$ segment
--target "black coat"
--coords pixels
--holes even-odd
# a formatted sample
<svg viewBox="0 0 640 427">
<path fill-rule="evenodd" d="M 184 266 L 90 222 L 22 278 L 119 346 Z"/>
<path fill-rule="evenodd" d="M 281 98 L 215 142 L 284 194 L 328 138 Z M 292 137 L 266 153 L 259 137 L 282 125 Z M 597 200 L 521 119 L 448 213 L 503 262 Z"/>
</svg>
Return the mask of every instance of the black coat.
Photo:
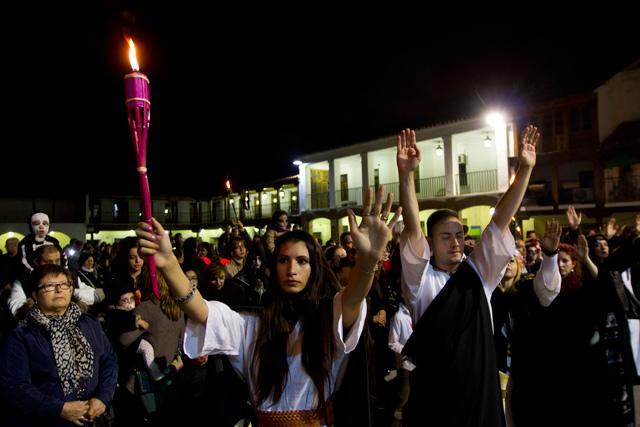
<svg viewBox="0 0 640 427">
<path fill-rule="evenodd" d="M 431 304 L 418 322 L 411 337 L 404 348 L 403 353 L 411 358 L 416 367 L 411 376 L 411 393 L 402 418 L 408 426 L 505 426 L 493 336 L 491 316 L 482 281 L 467 262 L 463 262 Z"/>
</svg>

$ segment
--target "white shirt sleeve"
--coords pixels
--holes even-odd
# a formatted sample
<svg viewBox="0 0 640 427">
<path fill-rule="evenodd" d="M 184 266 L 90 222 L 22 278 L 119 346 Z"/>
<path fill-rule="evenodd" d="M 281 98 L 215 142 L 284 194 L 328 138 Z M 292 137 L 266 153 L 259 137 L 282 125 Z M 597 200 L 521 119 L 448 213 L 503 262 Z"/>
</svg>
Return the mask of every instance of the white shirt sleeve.
<svg viewBox="0 0 640 427">
<path fill-rule="evenodd" d="M 344 331 L 342 315 L 342 300 L 343 290 L 334 296 L 333 305 L 333 314 L 334 334 L 336 346 L 336 352 L 341 352 L 345 354 L 349 353 L 354 350 L 357 345 L 365 324 L 366 323 L 367 309 L 366 299 L 362 300 L 358 317 L 345 336 L 344 335 Z"/>
<path fill-rule="evenodd" d="M 74 291 L 74 296 L 84 303 L 90 306 L 97 302 L 96 293 L 94 288 L 87 285 L 78 278 L 77 281 L 78 287 Z"/>
<path fill-rule="evenodd" d="M 186 326 L 183 348 L 186 355 L 192 359 L 205 355 L 221 355 L 238 356 L 243 350 L 242 346 L 244 342 L 246 326 L 245 319 L 238 313 L 230 309 L 226 304 L 215 301 L 207 301 L 208 313 L 206 324 L 195 322 L 189 319 Z"/>
<path fill-rule="evenodd" d="M 488 299 L 499 283 L 503 275 L 508 262 L 516 251 L 515 240 L 507 228 L 503 234 L 492 220 L 484 231 L 479 242 L 474 248 L 468 258 L 470 264 L 482 280 Z"/>
<path fill-rule="evenodd" d="M 426 238 L 422 236 L 423 245 L 423 250 L 421 254 L 416 254 L 413 250 L 408 238 L 406 234 L 402 233 L 400 237 L 401 277 L 402 296 L 414 319 L 418 319 L 424 310 L 420 310 L 420 294 L 423 280 L 423 276 L 427 269 L 431 257 L 430 248 Z"/>
<path fill-rule="evenodd" d="M 9 309 L 13 316 L 15 316 L 18 309 L 19 309 L 26 303 L 27 297 L 25 293 L 22 285 L 20 281 L 14 280 L 10 295 L 7 302 Z"/>
<path fill-rule="evenodd" d="M 534 279 L 533 286 L 535 293 L 541 305 L 545 307 L 549 306 L 559 294 L 561 289 L 561 277 L 559 271 L 557 260 L 557 255 L 551 256 L 543 256 L 541 266 Z"/>
</svg>

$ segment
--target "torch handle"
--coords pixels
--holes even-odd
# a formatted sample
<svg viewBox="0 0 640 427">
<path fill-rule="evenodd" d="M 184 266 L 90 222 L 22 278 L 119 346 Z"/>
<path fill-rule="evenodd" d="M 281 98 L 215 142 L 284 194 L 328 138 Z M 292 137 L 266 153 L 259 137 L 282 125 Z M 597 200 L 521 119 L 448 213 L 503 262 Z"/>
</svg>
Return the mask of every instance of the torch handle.
<svg viewBox="0 0 640 427">
<path fill-rule="evenodd" d="M 144 221 L 153 227 L 152 218 L 152 213 L 150 193 L 148 180 L 146 172 L 146 168 L 139 167 L 138 171 L 139 177 L 139 183 Z M 151 256 L 147 258 L 148 265 L 153 291 L 156 297 L 160 300 L 160 295 L 156 269 L 155 258 Z"/>
</svg>

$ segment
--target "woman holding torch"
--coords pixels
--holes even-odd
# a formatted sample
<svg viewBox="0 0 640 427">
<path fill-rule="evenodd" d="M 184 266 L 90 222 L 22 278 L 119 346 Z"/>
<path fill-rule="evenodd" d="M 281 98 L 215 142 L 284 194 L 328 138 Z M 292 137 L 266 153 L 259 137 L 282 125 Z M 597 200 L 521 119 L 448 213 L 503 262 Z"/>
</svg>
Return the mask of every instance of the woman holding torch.
<svg viewBox="0 0 640 427">
<path fill-rule="evenodd" d="M 172 252 L 169 238 L 160 224 L 153 219 L 153 227 L 140 222 L 136 229 L 143 255 L 153 255 L 175 299 L 189 318 L 184 344 L 185 352 L 190 358 L 221 354 L 227 355 L 233 367 L 248 384 L 258 425 L 333 425 L 331 398 L 348 355 L 357 345 L 366 320 L 366 297 L 371 286 L 375 267 L 391 237 L 391 228 L 397 223 L 399 213 L 387 224 L 393 198 L 390 193 L 383 208 L 382 200 L 383 188 L 379 187 L 372 207 L 370 189 L 366 193 L 361 225 L 357 225 L 353 211 L 349 211 L 350 232 L 358 251 L 358 259 L 348 286 L 336 294 L 338 285 L 315 239 L 306 232 L 296 231 L 287 233 L 277 239 L 271 283 L 263 299 L 265 303 L 257 314 L 236 313 L 224 304 L 216 301 L 205 301 L 185 276 Z"/>
</svg>

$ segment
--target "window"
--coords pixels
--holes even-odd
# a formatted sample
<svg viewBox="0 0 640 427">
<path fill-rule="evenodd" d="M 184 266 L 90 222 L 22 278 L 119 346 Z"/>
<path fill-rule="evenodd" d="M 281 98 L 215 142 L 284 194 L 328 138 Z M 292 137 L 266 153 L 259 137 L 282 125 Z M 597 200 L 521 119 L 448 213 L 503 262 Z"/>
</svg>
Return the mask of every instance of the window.
<svg viewBox="0 0 640 427">
<path fill-rule="evenodd" d="M 121 223 L 128 223 L 128 204 L 126 200 L 114 200 L 113 205 L 113 216 L 114 222 Z"/>
<path fill-rule="evenodd" d="M 178 215 L 177 216 L 178 210 L 177 201 L 169 201 L 165 203 L 164 216 L 165 214 L 165 222 L 168 223 L 177 223 Z"/>
<path fill-rule="evenodd" d="M 198 202 L 191 202 L 190 205 L 190 223 L 193 224 L 199 224 L 200 222 L 201 214 L 200 207 L 200 203 Z"/>
<path fill-rule="evenodd" d="M 92 201 L 91 203 L 90 218 L 90 222 L 93 224 L 99 224 L 101 221 L 101 203 L 98 199 L 97 201 Z"/>
<path fill-rule="evenodd" d="M 340 181 L 341 201 L 344 201 L 349 200 L 348 181 L 348 175 L 346 174 L 341 174 L 340 177 Z"/>
</svg>

